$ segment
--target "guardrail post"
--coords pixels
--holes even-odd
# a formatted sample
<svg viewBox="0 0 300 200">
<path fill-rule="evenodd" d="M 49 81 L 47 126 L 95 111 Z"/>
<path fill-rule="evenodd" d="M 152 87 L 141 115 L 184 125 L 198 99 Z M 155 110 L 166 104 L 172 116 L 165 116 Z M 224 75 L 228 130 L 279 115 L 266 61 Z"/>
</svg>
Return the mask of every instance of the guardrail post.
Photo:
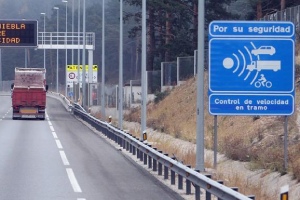
<svg viewBox="0 0 300 200">
<path fill-rule="evenodd" d="M 121 146 L 121 141 L 122 141 L 120 136 L 119 135 L 115 135 L 117 136 L 117 141 L 119 146 Z"/>
<path fill-rule="evenodd" d="M 143 160 L 143 153 L 144 155 L 143 151 L 140 150 L 139 153 L 140 151 L 140 156 L 139 156 L 141 163 Z"/>
<path fill-rule="evenodd" d="M 153 171 L 157 171 L 157 161 L 153 156 Z M 157 148 L 152 148 L 155 150 L 157 150 Z"/>
<path fill-rule="evenodd" d="M 132 155 L 133 151 L 133 144 L 132 146 L 131 142 L 129 142 L 129 151 Z"/>
<path fill-rule="evenodd" d="M 191 194 L 191 180 L 190 182 L 187 178 L 186 181 L 186 193 L 187 195 Z M 190 164 L 189 166 L 186 166 L 190 168 L 191 168 Z"/>
<path fill-rule="evenodd" d="M 162 175 L 162 162 L 161 164 L 158 160 L 158 175 Z"/>
<path fill-rule="evenodd" d="M 148 155 L 148 168 L 151 169 L 152 167 L 152 159 L 150 155 Z M 149 147 L 152 147 L 152 145 L 148 144 Z"/>
<path fill-rule="evenodd" d="M 116 143 L 116 133 L 115 135 L 112 129 L 110 129 L 109 132 L 109 139 L 115 141 Z"/>
<path fill-rule="evenodd" d="M 136 155 L 136 148 L 133 144 L 132 146 L 132 154 L 135 155 Z"/>
<path fill-rule="evenodd" d="M 171 185 L 175 185 L 175 172 L 176 171 L 172 170 L 172 168 L 170 168 L 171 172 Z M 176 158 L 174 157 L 171 158 L 174 160 L 176 160 Z"/>
<path fill-rule="evenodd" d="M 115 135 L 117 136 L 117 143 L 120 147 L 121 145 L 121 140 L 120 136 Z"/>
<path fill-rule="evenodd" d="M 164 179 L 168 179 L 169 173 L 168 174 L 169 171 L 167 166 L 165 164 L 164 166 Z"/>
<path fill-rule="evenodd" d="M 157 159 L 158 165 L 158 175 L 162 175 L 162 163 L 160 163 Z M 162 151 L 157 151 L 160 153 L 162 153 Z"/>
<path fill-rule="evenodd" d="M 217 182 L 223 185 L 225 183 L 221 180 L 218 180 Z M 218 200 L 223 200 L 220 198 L 218 198 Z"/>
<path fill-rule="evenodd" d="M 197 185 L 193 183 L 193 184 L 195 188 L 195 200 L 200 200 L 201 190 L 200 192 L 200 187 Z M 199 170 L 194 170 L 199 173 L 201 171 Z"/>
<path fill-rule="evenodd" d="M 147 165 L 147 157 L 148 157 L 146 152 L 145 154 L 144 152 L 144 165 Z"/>
<path fill-rule="evenodd" d="M 164 165 L 164 179 L 168 179 L 169 174 L 169 170 L 167 165 Z M 163 155 L 168 156 L 168 154 L 165 154 Z"/>
<path fill-rule="evenodd" d="M 179 173 L 178 176 L 178 189 L 183 189 L 183 178 Z"/>
<path fill-rule="evenodd" d="M 126 141 L 126 150 L 129 151 L 130 147 L 130 142 L 128 141 Z"/>
<path fill-rule="evenodd" d="M 207 189 L 206 192 L 206 200 L 211 200 L 211 194 Z M 207 176 L 205 177 L 211 178 L 211 175 L 208 174 L 204 176 Z"/>
<path fill-rule="evenodd" d="M 138 147 L 136 149 L 137 160 L 138 159 L 140 155 L 140 151 Z"/>
<path fill-rule="evenodd" d="M 195 200 L 200 200 L 201 190 L 200 192 L 200 187 L 199 186 L 195 184 L 194 186 L 195 188 Z"/>
<path fill-rule="evenodd" d="M 126 149 L 126 142 L 125 138 L 126 137 L 122 138 L 122 145 L 123 149 Z"/>
</svg>

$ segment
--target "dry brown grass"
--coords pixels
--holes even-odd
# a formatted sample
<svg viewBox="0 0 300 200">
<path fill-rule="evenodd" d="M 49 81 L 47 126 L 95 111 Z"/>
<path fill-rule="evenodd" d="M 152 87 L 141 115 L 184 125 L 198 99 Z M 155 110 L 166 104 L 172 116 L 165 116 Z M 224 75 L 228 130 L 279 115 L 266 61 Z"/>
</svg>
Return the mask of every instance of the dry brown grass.
<svg viewBox="0 0 300 200">
<path fill-rule="evenodd" d="M 218 116 L 218 151 L 224 154 L 229 158 L 240 161 L 248 161 L 250 169 L 268 169 L 271 171 L 277 171 L 281 173 L 285 173 L 284 168 L 283 141 L 284 125 L 285 118 L 282 116 L 261 116 L 257 119 L 251 116 Z M 163 100 L 156 104 L 152 103 L 148 104 L 147 117 L 147 126 L 156 130 L 187 141 L 196 143 L 196 104 L 197 100 L 196 83 L 196 79 L 192 78 L 184 84 L 173 89 L 170 94 Z M 288 150 L 289 154 L 288 159 L 288 172 L 292 174 L 300 182 L 300 140 L 299 119 L 297 119 L 300 114 L 297 108 L 300 102 L 300 96 L 295 94 L 295 110 L 294 114 L 288 117 Z M 268 196 L 267 192 L 262 187 L 262 183 L 251 184 L 241 176 L 237 174 L 226 175 L 219 172 L 214 178 L 219 179 L 226 180 L 226 185 L 234 187 L 239 187 L 241 193 L 255 195 L 256 199 L 276 199 L 278 196 Z M 156 139 L 153 143 L 159 149 L 171 155 L 175 154 L 178 159 L 182 161 L 187 165 L 195 166 L 195 160 L 196 156 L 193 150 L 185 154 L 178 151 L 178 147 L 169 143 L 165 145 L 163 139 Z M 204 98 L 205 102 L 204 117 L 205 146 L 208 150 L 213 148 L 214 123 L 214 117 L 209 114 L 207 108 L 208 97 L 206 92 Z M 140 122 L 140 110 L 137 109 L 125 117 L 125 120 L 131 121 Z M 205 165 L 206 168 L 212 168 L 212 158 L 206 158 Z M 297 84 L 296 93 L 300 93 L 300 88 Z M 203 91 L 209 91 L 206 84 Z M 207 75 L 204 81 L 207 84 Z M 275 193 L 278 195 L 279 191 Z"/>
<path fill-rule="evenodd" d="M 213 177 L 216 180 L 224 180 L 224 184 L 229 187 L 238 187 L 240 193 L 247 195 L 254 195 L 256 200 L 257 199 L 265 200 L 268 199 L 277 199 L 278 195 L 276 195 L 280 192 L 277 192 L 272 195 L 268 194 L 264 189 L 262 181 L 259 181 L 255 184 L 251 183 L 244 177 L 237 173 L 224 173 L 220 172 Z"/>
<path fill-rule="evenodd" d="M 256 168 L 266 168 L 276 171 L 283 172 L 283 144 L 284 122 L 284 117 L 280 116 L 261 116 L 258 120 L 251 116 L 218 116 L 218 150 L 230 158 L 235 160 L 244 161 L 251 161 Z M 148 104 L 147 119 L 147 126 L 159 131 L 187 141 L 195 143 L 196 139 L 196 98 L 197 94 L 196 89 L 196 78 L 192 78 L 184 84 L 172 90 L 170 94 L 163 100 L 156 104 L 152 103 Z M 295 152 L 294 145 L 299 144 L 299 140 L 300 136 L 297 122 L 298 110 L 295 110 L 295 114 L 289 116 L 288 121 L 289 153 Z M 205 137 L 205 147 L 211 150 L 213 146 L 214 122 L 213 117 L 208 112 L 207 107 L 207 103 L 205 103 L 204 115 L 205 119 L 204 123 Z M 300 181 L 300 155 L 293 153 L 294 159 L 289 159 L 289 172 L 293 173 L 296 178 Z M 140 111 L 137 109 L 125 117 L 125 120 L 131 121 L 140 122 Z M 296 106 L 300 101 L 299 96 L 296 94 Z M 207 94 L 205 92 L 204 100 L 208 102 Z M 207 85 L 204 85 L 204 91 L 207 91 Z M 204 81 L 207 84 L 207 75 Z M 298 86 L 296 92 L 300 92 Z"/>
</svg>

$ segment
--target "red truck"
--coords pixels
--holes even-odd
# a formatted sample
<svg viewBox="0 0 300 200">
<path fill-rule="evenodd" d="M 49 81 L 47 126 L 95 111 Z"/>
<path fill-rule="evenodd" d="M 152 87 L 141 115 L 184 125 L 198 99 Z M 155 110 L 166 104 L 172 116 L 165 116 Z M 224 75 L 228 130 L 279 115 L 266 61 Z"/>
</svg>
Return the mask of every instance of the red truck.
<svg viewBox="0 0 300 200">
<path fill-rule="evenodd" d="M 14 82 L 11 87 L 12 93 L 12 104 L 13 112 L 12 119 L 27 118 L 35 118 L 43 120 L 45 119 L 46 99 L 46 93 L 48 89 L 45 78 L 46 70 L 43 68 L 15 68 L 15 77 Z"/>
</svg>

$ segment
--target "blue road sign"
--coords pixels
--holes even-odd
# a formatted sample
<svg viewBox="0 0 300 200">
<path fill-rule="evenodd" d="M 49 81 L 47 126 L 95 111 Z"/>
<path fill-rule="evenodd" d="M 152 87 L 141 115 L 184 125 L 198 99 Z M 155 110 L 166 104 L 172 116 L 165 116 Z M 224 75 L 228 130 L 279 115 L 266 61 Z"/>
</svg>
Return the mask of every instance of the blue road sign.
<svg viewBox="0 0 300 200">
<path fill-rule="evenodd" d="M 209 101 L 210 113 L 216 115 L 291 115 L 294 110 L 294 57 L 295 53 L 294 46 L 294 25 L 289 22 L 249 22 L 245 21 L 241 22 L 223 21 L 213 21 L 209 27 Z M 218 104 L 214 101 L 216 97 L 223 99 L 240 98 L 240 102 L 239 106 L 246 108 L 251 108 L 243 102 L 244 95 L 248 95 L 253 102 L 260 100 L 260 96 L 272 100 L 279 98 L 288 98 L 288 104 L 276 105 L 270 104 L 264 105 L 269 108 L 265 110 L 234 109 L 234 106 L 225 104 Z"/>
<path fill-rule="evenodd" d="M 294 111 L 294 97 L 288 94 L 286 95 L 280 95 L 276 94 L 276 95 L 270 94 L 272 95 L 250 94 L 236 94 L 232 95 L 224 94 L 214 94 L 209 96 L 209 101 L 211 102 L 209 106 L 209 113 L 218 113 L 218 115 L 291 115 Z"/>
</svg>

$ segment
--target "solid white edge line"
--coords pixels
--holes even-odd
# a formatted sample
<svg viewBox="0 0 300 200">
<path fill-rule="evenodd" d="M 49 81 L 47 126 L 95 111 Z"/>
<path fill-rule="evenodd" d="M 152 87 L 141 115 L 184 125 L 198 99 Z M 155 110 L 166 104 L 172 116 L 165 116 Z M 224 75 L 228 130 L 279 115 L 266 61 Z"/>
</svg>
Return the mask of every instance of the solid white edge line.
<svg viewBox="0 0 300 200">
<path fill-rule="evenodd" d="M 58 138 L 56 133 L 54 132 L 52 132 L 53 137 L 56 139 Z"/>
<path fill-rule="evenodd" d="M 66 168 L 67 173 L 71 184 L 73 188 L 74 192 L 80 193 L 82 192 L 80 187 L 74 174 L 73 170 L 70 168 Z"/>
<path fill-rule="evenodd" d="M 55 140 L 56 143 L 58 148 L 61 149 L 63 149 L 61 142 L 59 140 Z"/>
<path fill-rule="evenodd" d="M 69 165 L 69 162 L 64 151 L 59 151 L 60 155 L 64 165 Z"/>
</svg>

